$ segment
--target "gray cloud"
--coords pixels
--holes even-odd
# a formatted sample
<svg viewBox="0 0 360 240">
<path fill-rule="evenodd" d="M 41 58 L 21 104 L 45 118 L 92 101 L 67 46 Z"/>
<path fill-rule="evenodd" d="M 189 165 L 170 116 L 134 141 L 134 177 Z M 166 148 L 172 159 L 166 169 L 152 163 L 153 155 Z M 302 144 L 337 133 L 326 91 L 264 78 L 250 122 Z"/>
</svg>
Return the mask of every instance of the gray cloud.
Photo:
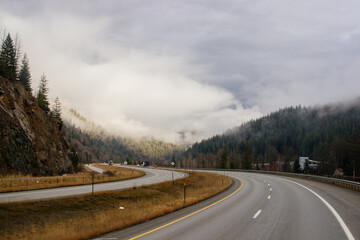
<svg viewBox="0 0 360 240">
<path fill-rule="evenodd" d="M 37 80 L 44 71 L 49 78 L 52 97 L 59 96 L 65 108 L 74 108 L 92 120 L 118 133 L 137 136 L 152 135 L 169 141 L 193 141 L 219 133 L 243 122 L 289 105 L 313 105 L 359 97 L 360 81 L 356 80 L 359 75 L 360 51 L 360 3 L 356 1 L 304 1 L 275 0 L 241 1 L 134 1 L 1 1 L 0 16 L 0 26 L 12 32 L 19 32 L 32 67 L 33 79 Z"/>
</svg>

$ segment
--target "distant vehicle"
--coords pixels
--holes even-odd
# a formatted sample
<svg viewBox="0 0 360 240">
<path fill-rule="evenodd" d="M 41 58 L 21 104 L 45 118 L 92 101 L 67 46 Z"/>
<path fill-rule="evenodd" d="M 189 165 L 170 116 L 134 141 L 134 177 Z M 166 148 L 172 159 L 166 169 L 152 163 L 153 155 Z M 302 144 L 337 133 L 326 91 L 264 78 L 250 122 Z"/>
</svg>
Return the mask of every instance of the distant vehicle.
<svg viewBox="0 0 360 240">
<path fill-rule="evenodd" d="M 143 162 L 142 166 L 145 167 L 146 167 L 150 166 L 150 162 Z"/>
<path fill-rule="evenodd" d="M 113 161 L 111 159 L 109 162 L 110 167 L 112 164 L 113 166 Z"/>
</svg>

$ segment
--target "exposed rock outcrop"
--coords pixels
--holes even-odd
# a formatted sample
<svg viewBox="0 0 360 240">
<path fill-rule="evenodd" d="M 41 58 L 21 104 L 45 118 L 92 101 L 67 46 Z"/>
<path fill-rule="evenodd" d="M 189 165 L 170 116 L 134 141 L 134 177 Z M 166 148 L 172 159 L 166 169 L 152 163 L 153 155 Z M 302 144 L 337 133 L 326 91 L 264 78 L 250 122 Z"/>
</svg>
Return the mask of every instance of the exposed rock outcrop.
<svg viewBox="0 0 360 240">
<path fill-rule="evenodd" d="M 0 77 L 0 173 L 16 172 L 20 172 L 24 174 L 45 175 L 55 175 L 72 171 L 72 164 L 68 157 L 69 151 L 69 146 L 63 135 L 59 130 L 55 121 L 38 106 L 35 98 L 18 82 L 11 82 L 4 78 Z"/>
</svg>

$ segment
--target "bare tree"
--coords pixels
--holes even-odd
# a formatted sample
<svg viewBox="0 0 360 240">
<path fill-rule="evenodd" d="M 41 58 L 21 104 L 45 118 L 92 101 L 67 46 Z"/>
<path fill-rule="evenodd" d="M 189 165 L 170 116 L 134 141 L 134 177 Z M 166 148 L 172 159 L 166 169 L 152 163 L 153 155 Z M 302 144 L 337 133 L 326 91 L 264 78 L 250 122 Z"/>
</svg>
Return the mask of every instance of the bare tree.
<svg viewBox="0 0 360 240">
<path fill-rule="evenodd" d="M 15 49 L 15 53 L 16 69 L 16 75 L 18 76 L 19 71 L 19 67 L 18 67 L 20 64 L 22 52 L 22 44 L 21 39 L 18 33 L 16 33 L 14 44 Z"/>
</svg>

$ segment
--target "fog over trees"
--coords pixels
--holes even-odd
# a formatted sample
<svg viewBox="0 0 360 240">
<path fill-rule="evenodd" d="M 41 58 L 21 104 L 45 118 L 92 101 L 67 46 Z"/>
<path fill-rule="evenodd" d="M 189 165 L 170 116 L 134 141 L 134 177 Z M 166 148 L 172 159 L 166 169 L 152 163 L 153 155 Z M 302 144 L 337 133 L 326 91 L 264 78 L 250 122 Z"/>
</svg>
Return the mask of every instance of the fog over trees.
<svg viewBox="0 0 360 240">
<path fill-rule="evenodd" d="M 222 135 L 218 135 L 194 144 L 187 152 L 187 159 L 191 158 L 198 166 L 211 167 L 223 167 L 223 148 L 226 147 L 229 155 L 239 163 L 227 164 L 227 168 L 239 167 L 248 168 L 243 164 L 248 158 L 247 141 L 252 151 L 251 161 L 254 169 L 256 162 L 260 169 L 280 171 L 298 171 L 297 161 L 301 155 L 320 162 L 319 167 L 314 174 L 332 175 L 337 168 L 342 168 L 345 175 L 352 176 L 355 170 L 356 176 L 360 176 L 360 134 L 360 99 L 356 99 L 353 103 L 330 105 L 318 107 L 291 107 L 285 108 L 261 118 L 248 122 L 228 131 Z M 309 174 L 312 169 L 306 169 Z M 295 167 L 290 166 L 290 163 L 295 165 Z"/>
</svg>

